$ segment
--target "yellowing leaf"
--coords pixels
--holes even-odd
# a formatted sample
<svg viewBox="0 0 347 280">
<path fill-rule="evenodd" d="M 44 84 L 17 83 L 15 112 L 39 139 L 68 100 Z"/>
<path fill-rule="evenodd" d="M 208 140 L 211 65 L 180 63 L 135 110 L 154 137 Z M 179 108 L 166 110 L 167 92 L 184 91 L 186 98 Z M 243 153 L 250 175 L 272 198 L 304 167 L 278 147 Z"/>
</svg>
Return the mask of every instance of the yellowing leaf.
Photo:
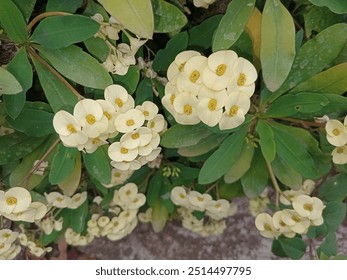
<svg viewBox="0 0 347 280">
<path fill-rule="evenodd" d="M 64 195 L 68 196 L 72 196 L 75 192 L 79 185 L 81 176 L 81 157 L 80 153 L 78 153 L 76 159 L 75 167 L 74 168 L 72 172 L 67 178 L 65 181 L 59 184 L 58 185 L 61 190 L 62 190 Z"/>
<path fill-rule="evenodd" d="M 260 11 L 256 8 L 255 8 L 245 28 L 245 30 L 249 35 L 252 41 L 253 45 L 253 61 L 255 65 L 255 66 L 259 71 L 260 65 L 260 54 L 261 34 L 261 23 L 262 15 Z"/>
<path fill-rule="evenodd" d="M 121 23 L 127 29 L 139 37 L 144 38 L 151 39 L 154 31 L 154 17 L 153 13 L 151 0 L 98 0 L 103 6 L 106 10 L 109 13 Z"/>
</svg>

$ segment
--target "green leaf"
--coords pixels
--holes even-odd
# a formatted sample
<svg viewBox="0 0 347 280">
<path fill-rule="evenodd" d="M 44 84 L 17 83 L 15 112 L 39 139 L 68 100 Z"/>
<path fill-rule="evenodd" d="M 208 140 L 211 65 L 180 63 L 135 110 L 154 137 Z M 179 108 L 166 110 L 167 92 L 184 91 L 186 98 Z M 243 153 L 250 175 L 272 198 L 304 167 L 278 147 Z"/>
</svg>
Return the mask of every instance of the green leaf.
<svg viewBox="0 0 347 280">
<path fill-rule="evenodd" d="M 106 59 L 109 53 L 109 49 L 104 40 L 99 37 L 92 37 L 84 41 L 84 43 L 89 53 L 103 62 L 107 60 Z"/>
<path fill-rule="evenodd" d="M 38 43 L 47 48 L 52 49 L 58 49 L 69 46 L 75 43 L 83 41 L 91 37 L 98 32 L 100 25 L 94 20 L 89 17 L 84 16 L 80 15 L 69 15 L 65 16 L 54 16 L 48 17 L 42 20 L 36 28 L 33 33 L 31 39 L 32 42 Z"/>
<path fill-rule="evenodd" d="M 13 1 L 17 6 L 20 10 L 24 17 L 27 23 L 31 15 L 37 0 L 13 0 Z"/>
<path fill-rule="evenodd" d="M 58 184 L 59 188 L 62 190 L 64 195 L 71 196 L 74 194 L 78 187 L 80 182 L 82 170 L 81 165 L 81 154 L 77 152 L 74 168 L 68 177 L 62 182 Z"/>
<path fill-rule="evenodd" d="M 81 206 L 76 209 L 66 209 L 69 214 L 69 218 L 70 224 L 68 226 L 72 228 L 74 232 L 79 233 L 83 233 L 86 227 L 87 223 L 87 219 L 89 215 L 88 199 Z"/>
<path fill-rule="evenodd" d="M 154 32 L 161 33 L 166 33 L 176 31 L 184 27 L 187 22 L 186 16 L 174 5 L 167 2 L 163 0 L 154 0 L 152 1 L 154 16 Z"/>
<path fill-rule="evenodd" d="M 326 204 L 326 207 L 323 211 L 323 216 L 324 222 L 327 226 L 329 231 L 336 231 L 339 226 L 341 225 L 344 220 L 346 216 L 346 205 L 344 202 L 332 201 L 331 201 Z"/>
<path fill-rule="evenodd" d="M 319 190 L 319 197 L 326 201 L 340 201 L 344 200 L 347 196 L 347 174 L 339 174 L 330 178 L 324 182 L 321 186 Z"/>
<path fill-rule="evenodd" d="M 221 199 L 225 199 L 230 200 L 237 197 L 240 197 L 244 196 L 243 189 L 242 185 L 241 185 L 240 181 L 236 182 L 232 184 L 228 184 L 221 180 L 218 184 L 218 192 Z"/>
<path fill-rule="evenodd" d="M 121 85 L 127 90 L 129 94 L 133 94 L 137 88 L 140 77 L 139 69 L 136 65 L 134 66 L 130 66 L 127 73 L 123 76 L 117 75 L 113 75 L 112 74 L 114 83 Z"/>
<path fill-rule="evenodd" d="M 19 115 L 24 106 L 26 98 L 26 91 L 32 86 L 33 74 L 32 67 L 29 61 L 26 53 L 25 48 L 21 48 L 16 55 L 11 61 L 7 68 L 7 70 L 13 74 L 15 78 L 19 81 L 23 89 L 21 92 L 15 95 L 4 95 L 3 98 L 6 110 L 9 116 L 14 119 Z"/>
<path fill-rule="evenodd" d="M 323 253 L 327 256 L 334 256 L 337 254 L 338 246 L 337 242 L 336 233 L 334 232 L 329 232 L 324 241 L 318 248 L 317 250 L 317 254 L 320 255 Z"/>
<path fill-rule="evenodd" d="M 225 49 L 229 49 L 237 40 L 243 31 L 248 21 L 252 14 L 255 4 L 255 0 L 233 0 L 228 6 L 227 10 L 214 34 L 212 45 L 213 52 Z"/>
<path fill-rule="evenodd" d="M 19 44 L 24 43 L 27 39 L 28 35 L 26 29 L 26 23 L 21 12 L 15 3 L 10 0 L 1 0 L 0 19 L 0 24 L 9 38 L 14 42 Z M 0 78 L 2 74 L 0 72 Z"/>
<path fill-rule="evenodd" d="M 151 39 L 154 31 L 154 17 L 153 13 L 151 0 L 98 0 L 103 6 L 109 14 L 115 18 L 127 29 L 136 35 L 143 38 Z"/>
<path fill-rule="evenodd" d="M 168 219 L 168 211 L 164 203 L 159 199 L 157 199 L 154 203 L 152 207 L 152 217 L 151 221 L 152 227 L 155 232 L 159 232 L 162 231 L 165 226 Z"/>
<path fill-rule="evenodd" d="M 308 231 L 306 235 L 307 237 L 311 239 L 319 237 L 325 237 L 328 233 L 328 229 L 326 225 L 326 224 L 323 223 L 322 225 L 318 226 L 310 226 Z"/>
<path fill-rule="evenodd" d="M 23 89 L 19 82 L 17 80 L 10 72 L 5 69 L 1 67 L 0 68 L 0 95 L 3 94 L 7 94 L 11 95 L 20 93 Z"/>
<path fill-rule="evenodd" d="M 14 133 L 2 136 L 0 136 L 0 165 L 2 165 L 22 158 L 29 154 L 41 144 L 47 137 L 30 137 L 22 133 L 14 132 Z"/>
<path fill-rule="evenodd" d="M 295 170 L 280 157 L 277 155 L 273 162 L 271 163 L 275 175 L 279 180 L 280 182 L 294 190 L 298 190 L 302 187 L 303 179 L 299 172 Z"/>
<path fill-rule="evenodd" d="M 253 157 L 250 168 L 246 173 L 241 179 L 242 186 L 244 192 L 248 198 L 255 198 L 259 196 L 263 192 L 267 185 L 268 181 L 268 172 L 267 168 L 266 163 L 260 150 L 261 149 L 255 149 Z"/>
<path fill-rule="evenodd" d="M 77 83 L 87 87 L 95 88 L 99 89 L 103 89 L 112 84 L 112 80 L 110 76 L 103 66 L 94 58 L 80 48 L 76 46 L 70 46 L 65 48 L 57 50 L 50 50 L 42 47 L 38 47 L 38 49 L 61 74 Z"/>
<path fill-rule="evenodd" d="M 338 14 L 342 14 L 347 13 L 347 3 L 346 1 L 336 0 L 309 0 L 311 3 L 317 6 L 324 6 L 328 7 L 331 11 Z"/>
<path fill-rule="evenodd" d="M 160 196 L 161 188 L 163 184 L 163 178 L 162 169 L 158 169 L 155 174 L 151 178 L 148 184 L 148 186 L 146 192 L 146 198 L 147 204 L 151 207 L 155 204 L 157 200 Z"/>
<path fill-rule="evenodd" d="M 198 25 L 193 27 L 188 31 L 189 37 L 189 39 L 188 46 L 193 47 L 200 47 L 204 49 L 207 49 L 211 47 L 213 35 L 220 22 L 222 18 L 222 15 L 215 15 L 205 20 L 201 23 Z"/>
<path fill-rule="evenodd" d="M 177 124 L 167 130 L 161 137 L 161 146 L 168 148 L 179 148 L 191 146 L 199 143 L 199 141 L 211 135 L 212 134 L 204 125 L 200 124 L 190 126 Z"/>
<path fill-rule="evenodd" d="M 296 94 L 289 94 L 282 96 L 273 102 L 263 116 L 270 117 L 287 117 L 296 115 L 298 113 L 313 114 L 311 113 L 321 112 L 322 108 L 329 104 L 329 100 L 325 96 L 321 94 L 308 92 L 300 92 Z"/>
<path fill-rule="evenodd" d="M 83 156 L 84 164 L 89 174 L 103 184 L 107 184 L 110 183 L 111 179 L 111 169 L 110 160 L 108 156 L 107 151 L 104 147 L 99 147 L 94 153 L 90 154 L 83 154 Z"/>
<path fill-rule="evenodd" d="M 166 71 L 169 66 L 175 58 L 177 54 L 178 54 L 184 50 L 186 50 L 188 43 L 188 39 L 189 37 L 187 32 L 181 32 L 169 40 L 165 48 L 158 51 L 158 52 L 153 61 L 153 65 L 152 66 L 155 71 Z"/>
<path fill-rule="evenodd" d="M 245 138 L 247 133 L 247 126 L 243 126 L 237 131 L 232 134 L 226 138 L 220 146 L 207 160 L 201 169 L 198 180 L 199 184 L 208 184 L 213 182 L 218 179 L 226 173 L 233 165 L 238 160 L 245 142 Z"/>
<path fill-rule="evenodd" d="M 263 156 L 268 162 L 272 162 L 274 159 L 276 155 L 276 147 L 274 139 L 274 134 L 272 129 L 270 125 L 266 122 L 260 119 L 257 123 L 256 130 L 259 135 L 259 142 Z"/>
<path fill-rule="evenodd" d="M 291 70 L 285 82 L 278 91 L 274 93 L 274 97 L 282 94 L 299 84 L 301 82 L 306 80 L 321 71 L 339 55 L 346 42 L 345 38 L 347 37 L 347 24 L 343 23 L 336 24 L 327 28 L 321 32 L 314 38 L 305 43 L 300 49 L 296 56 Z"/>
<path fill-rule="evenodd" d="M 51 72 L 43 65 L 38 61 L 36 59 L 32 58 L 33 63 L 37 72 L 39 79 L 41 85 L 48 101 L 52 108 L 55 113 L 60 110 L 64 110 L 72 112 L 74 107 L 78 100 L 76 96 Z"/>
<path fill-rule="evenodd" d="M 251 144 L 244 143 L 241 153 L 239 157 L 239 160 L 235 162 L 227 173 L 225 173 L 224 178 L 225 183 L 230 184 L 235 182 L 241 178 L 249 169 L 251 165 L 254 152 L 254 148 Z"/>
<path fill-rule="evenodd" d="M 55 185 L 63 182 L 70 176 L 73 171 L 75 167 L 76 159 L 77 155 L 79 152 L 76 148 L 72 148 L 66 147 L 62 144 L 60 144 L 57 152 L 53 159 L 49 175 L 49 182 L 53 185 Z"/>
<path fill-rule="evenodd" d="M 283 251 L 286 255 L 292 259 L 296 260 L 301 258 L 304 256 L 306 249 L 306 244 L 301 238 L 297 237 L 292 238 L 288 238 L 282 237 L 284 238 L 279 238 L 278 240 Z"/>
<path fill-rule="evenodd" d="M 152 101 L 153 103 L 153 92 L 151 80 L 148 78 L 144 78 L 139 84 L 137 89 L 136 92 L 135 104 L 137 105 L 141 105 L 144 101 Z"/>
<path fill-rule="evenodd" d="M 341 95 L 347 91 L 347 76 L 344 74 L 347 73 L 347 62 L 334 66 L 320 73 L 301 83 L 290 91 L 294 93 L 307 91 L 319 93 L 326 93 L 337 94 Z"/>
<path fill-rule="evenodd" d="M 53 113 L 48 112 L 41 109 L 40 104 L 36 104 L 36 101 L 30 104 L 32 105 L 26 104 L 21 112 L 18 117 L 14 120 L 10 118 L 7 118 L 9 124 L 15 129 L 20 132 L 22 132 L 29 136 L 39 137 L 48 135 L 54 133 L 53 122 Z"/>
<path fill-rule="evenodd" d="M 192 180 L 198 178 L 198 177 L 200 170 L 200 169 L 187 166 L 183 164 L 176 162 L 172 164 L 179 169 L 179 176 L 183 178 L 183 179 Z"/>
<path fill-rule="evenodd" d="M 272 92 L 276 91 L 283 83 L 287 77 L 294 61 L 295 53 L 295 28 L 293 19 L 291 15 L 280 0 L 267 0 L 264 9 L 262 16 L 260 60 L 261 60 L 263 78 L 266 86 Z"/>
<path fill-rule="evenodd" d="M 60 231 L 53 230 L 51 234 L 48 235 L 43 232 L 40 238 L 40 244 L 43 244 L 41 245 L 46 246 L 57 240 L 63 233 Z"/>
<path fill-rule="evenodd" d="M 274 239 L 272 243 L 271 252 L 275 255 L 282 258 L 286 258 L 287 256 L 285 252 L 284 252 L 278 239 Z"/>
<path fill-rule="evenodd" d="M 215 148 L 219 146 L 219 145 L 226 137 L 226 135 L 211 134 L 205 138 L 201 139 L 197 144 L 191 146 L 183 147 L 178 149 L 178 154 L 185 157 L 194 157 L 202 155 L 207 153 Z"/>
<path fill-rule="evenodd" d="M 83 0 L 72 0 L 74 1 L 68 0 L 48 0 L 46 7 L 46 11 L 61 11 L 65 12 L 74 13 L 77 9 L 81 7 L 83 3 Z"/>
</svg>

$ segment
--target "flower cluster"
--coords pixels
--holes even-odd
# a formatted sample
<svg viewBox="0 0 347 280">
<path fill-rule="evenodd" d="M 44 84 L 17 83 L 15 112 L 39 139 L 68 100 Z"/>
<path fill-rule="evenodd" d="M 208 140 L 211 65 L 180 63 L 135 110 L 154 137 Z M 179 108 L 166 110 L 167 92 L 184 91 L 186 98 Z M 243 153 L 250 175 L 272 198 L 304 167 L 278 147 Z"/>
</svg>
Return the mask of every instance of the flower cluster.
<svg viewBox="0 0 347 280">
<path fill-rule="evenodd" d="M 0 232 L 0 260 L 9 260 L 13 259 L 18 255 L 21 250 L 21 246 L 15 243 L 18 237 L 18 232 L 15 232 L 9 229 L 1 229 Z"/>
<path fill-rule="evenodd" d="M 21 227 L 22 231 L 23 232 L 18 235 L 18 238 L 20 245 L 27 248 L 31 254 L 37 257 L 41 257 L 48 253 L 52 251 L 52 247 L 47 247 L 39 246 L 38 242 L 36 242 L 30 239 L 26 233 L 25 235 L 24 229 L 25 228 Z"/>
<path fill-rule="evenodd" d="M 54 207 L 59 208 L 63 208 L 76 209 L 84 203 L 87 198 L 87 192 L 77 193 L 75 194 L 71 197 L 64 195 L 58 192 L 52 192 L 48 194 L 46 192 L 45 195 L 46 198 L 48 203 Z"/>
<path fill-rule="evenodd" d="M 27 189 L 20 187 L 13 187 L 5 192 L 0 190 L 0 214 L 6 218 L 13 221 L 18 221 L 33 222 L 41 219 L 46 215 L 47 211 L 47 206 L 40 202 L 32 202 L 32 198 L 30 193 Z"/>
<path fill-rule="evenodd" d="M 189 191 L 188 194 L 183 186 L 175 186 L 171 192 L 171 199 L 174 204 L 182 207 L 178 211 L 183 219 L 182 224 L 185 228 L 189 229 L 203 236 L 207 236 L 213 234 L 217 235 L 222 233 L 225 227 L 225 218 L 234 214 L 237 209 L 236 205 L 232 204 L 228 201 L 224 199 L 213 200 L 210 194 L 202 194 L 196 191 Z M 204 212 L 208 220 L 201 219 L 197 219 L 193 214 L 194 211 Z"/>
<path fill-rule="evenodd" d="M 335 164 L 346 164 L 347 162 L 347 117 L 346 115 L 343 125 L 340 121 L 336 120 L 329 120 L 326 124 L 325 128 L 327 133 L 326 137 L 329 143 L 336 147 L 334 149 L 332 152 L 332 159 Z"/>
<path fill-rule="evenodd" d="M 255 220 L 255 224 L 261 235 L 268 238 L 276 238 L 281 235 L 292 239 L 297 234 L 306 234 L 310 226 L 318 226 L 324 223 L 322 215 L 323 210 L 325 207 L 322 201 L 316 197 L 311 197 L 309 194 L 313 191 L 313 185 L 311 180 L 307 180 L 299 191 L 292 190 L 284 191 L 280 198 L 281 203 L 287 206 L 291 206 L 293 208 L 276 211 L 272 216 L 266 213 L 262 213 L 257 216 Z"/>
<path fill-rule="evenodd" d="M 177 55 L 175 59 L 170 65 L 167 72 L 168 82 L 165 88 L 165 94 L 162 100 L 162 104 L 173 116 L 178 124 L 193 125 L 202 122 L 211 127 L 219 124 L 219 129 L 223 130 L 235 128 L 244 122 L 246 114 L 250 107 L 250 98 L 253 94 L 255 89 L 255 82 L 257 78 L 257 72 L 254 66 L 247 60 L 238 56 L 233 50 L 225 50 L 212 53 L 208 58 L 195 51 L 184 51 Z"/>
<path fill-rule="evenodd" d="M 62 217 L 57 220 L 51 215 L 44 219 L 40 221 L 37 221 L 36 223 L 41 230 L 47 235 L 50 235 L 53 231 L 53 230 L 57 231 L 61 231 L 63 228 L 63 219 Z"/>
<path fill-rule="evenodd" d="M 249 199 L 249 212 L 250 212 L 252 216 L 256 217 L 257 215 L 265 210 L 270 202 L 270 200 L 268 196 L 268 189 L 266 188 L 260 195 L 260 196 L 255 198 Z"/>
</svg>

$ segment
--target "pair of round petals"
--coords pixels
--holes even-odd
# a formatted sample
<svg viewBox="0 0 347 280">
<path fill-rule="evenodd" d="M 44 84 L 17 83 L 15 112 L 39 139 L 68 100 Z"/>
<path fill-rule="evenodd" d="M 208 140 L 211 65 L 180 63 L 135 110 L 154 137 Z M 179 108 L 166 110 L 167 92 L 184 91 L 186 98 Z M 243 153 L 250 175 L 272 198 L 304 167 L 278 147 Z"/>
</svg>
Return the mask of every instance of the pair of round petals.
<svg viewBox="0 0 347 280">
<path fill-rule="evenodd" d="M 111 104 L 115 109 L 118 112 L 124 113 L 131 109 L 135 108 L 135 104 L 134 100 L 131 95 L 129 95 L 125 88 L 119 85 L 115 84 L 114 84 L 105 88 L 104 93 L 105 100 Z"/>
<path fill-rule="evenodd" d="M 4 191 L 0 191 L 0 213 L 7 214 L 15 213 L 19 213 L 24 211 L 28 209 L 32 201 L 32 199 L 30 193 L 27 189 L 20 187 L 15 187 L 11 188 L 5 192 Z"/>
</svg>

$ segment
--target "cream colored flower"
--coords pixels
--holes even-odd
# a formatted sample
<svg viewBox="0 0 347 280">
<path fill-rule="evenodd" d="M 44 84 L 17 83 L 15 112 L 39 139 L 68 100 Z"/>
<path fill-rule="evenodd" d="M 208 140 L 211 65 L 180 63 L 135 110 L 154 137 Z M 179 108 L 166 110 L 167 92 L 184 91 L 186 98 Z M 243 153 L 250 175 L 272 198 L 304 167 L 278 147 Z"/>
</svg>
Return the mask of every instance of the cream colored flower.
<svg viewBox="0 0 347 280">
<path fill-rule="evenodd" d="M 295 211 L 302 217 L 303 217 L 307 218 L 311 220 L 315 220 L 321 217 L 322 215 L 323 210 L 325 207 L 323 203 L 319 198 L 315 197 L 311 197 L 307 195 L 300 195 L 295 197 L 294 197 L 292 201 L 292 205 Z"/>
<path fill-rule="evenodd" d="M 116 128 L 119 132 L 124 133 L 130 132 L 142 126 L 143 125 L 145 120 L 144 115 L 140 110 L 136 109 L 131 109 L 127 111 L 127 112 L 119 114 L 116 118 L 115 123 Z"/>
<path fill-rule="evenodd" d="M 116 116 L 120 113 L 117 113 L 114 106 L 109 102 L 105 100 L 96 100 L 102 108 L 104 116 L 107 118 L 108 122 L 108 126 L 106 131 L 104 132 L 110 135 L 111 133 L 114 138 L 116 135 L 117 131 L 115 127 L 115 120 Z"/>
<path fill-rule="evenodd" d="M 107 226 L 110 222 L 110 218 L 107 216 L 102 216 L 98 218 L 97 223 L 99 227 L 103 227 Z"/>
<path fill-rule="evenodd" d="M 285 190 L 287 191 L 283 191 L 283 196 L 281 193 L 280 196 L 280 202 L 285 205 L 291 205 L 293 199 L 297 196 L 305 194 L 306 193 L 302 190 L 294 191 L 296 190 Z"/>
<path fill-rule="evenodd" d="M 327 133 L 326 137 L 329 143 L 337 147 L 341 147 L 347 143 L 347 130 L 345 126 L 340 122 L 337 120 L 329 120 L 326 124 L 325 128 Z"/>
<path fill-rule="evenodd" d="M 190 204 L 187 193 L 184 187 L 182 186 L 175 186 L 171 191 L 171 199 L 174 204 L 180 206 L 188 207 Z"/>
<path fill-rule="evenodd" d="M 0 214 L 9 214 L 14 213 L 14 214 L 22 212 L 28 209 L 31 203 L 32 199 L 30 193 L 27 189 L 20 187 L 14 187 L 12 188 L 11 188 L 5 192 L 0 192 Z"/>
<path fill-rule="evenodd" d="M 123 113 L 129 110 L 134 108 L 135 104 L 134 100 L 131 95 L 129 95 L 125 88 L 119 85 L 115 84 L 109 86 L 105 88 L 104 93 L 105 100 L 112 104 L 117 112 L 119 112 Z"/>
<path fill-rule="evenodd" d="M 170 82 L 168 82 L 165 87 L 165 94 L 161 101 L 166 110 L 173 116 L 174 116 L 175 118 L 176 112 L 173 105 L 175 99 L 180 93 L 175 85 L 174 85 Z"/>
<path fill-rule="evenodd" d="M 145 156 L 145 159 L 149 162 L 150 162 L 156 159 L 159 155 L 162 149 L 161 147 L 156 147 L 158 148 L 153 149 L 151 153 L 147 156 Z"/>
<path fill-rule="evenodd" d="M 301 189 L 302 190 L 303 190 L 305 194 L 310 195 L 314 189 L 316 184 L 313 180 L 308 179 L 304 181 L 302 186 Z"/>
<path fill-rule="evenodd" d="M 190 191 L 188 195 L 188 199 L 191 205 L 191 208 L 198 211 L 204 211 L 208 205 L 209 205 L 212 200 L 212 199 L 211 195 L 207 194 L 202 194 L 196 191 Z"/>
<path fill-rule="evenodd" d="M 120 142 L 115 142 L 111 144 L 108 149 L 108 154 L 112 161 L 119 162 L 125 161 L 128 162 L 133 161 L 138 155 L 138 148 L 130 149 L 125 148 Z"/>
<path fill-rule="evenodd" d="M 142 165 L 141 164 L 139 161 L 140 160 L 133 160 L 131 161 L 124 161 L 120 162 L 112 161 L 111 164 L 113 167 L 123 171 L 134 171 L 140 169 Z"/>
<path fill-rule="evenodd" d="M 157 114 L 159 110 L 157 106 L 157 105 L 150 101 L 146 101 L 142 103 L 143 104 L 135 107 L 135 108 L 143 112 L 146 121 L 147 120 L 152 120 Z"/>
<path fill-rule="evenodd" d="M 255 222 L 256 227 L 260 232 L 260 233 L 263 237 L 270 238 L 277 238 L 280 234 L 280 233 L 276 228 L 274 225 L 273 220 L 273 219 L 269 214 L 265 213 L 261 213 L 256 217 Z"/>
<path fill-rule="evenodd" d="M 19 234 L 18 233 L 18 232 L 13 231 L 9 229 L 1 229 L 0 232 L 0 243 L 10 244 L 14 242 L 17 238 Z"/>
<path fill-rule="evenodd" d="M 273 218 L 273 223 L 276 229 L 279 230 L 280 233 L 289 238 L 291 238 L 295 237 L 296 233 L 290 229 L 290 227 L 283 221 L 282 216 L 282 211 L 278 211 L 274 213 Z"/>
<path fill-rule="evenodd" d="M 332 159 L 335 164 L 346 164 L 347 162 L 347 145 L 342 146 L 338 147 L 337 147 L 333 150 L 331 154 L 332 154 Z"/>
<path fill-rule="evenodd" d="M 122 146 L 128 149 L 134 149 L 136 148 L 145 146 L 149 144 L 152 139 L 153 134 L 152 133 L 151 129 L 150 129 L 146 127 L 141 127 L 131 132 L 129 132 L 125 134 L 121 137 L 120 142 Z"/>
<path fill-rule="evenodd" d="M 157 114 L 157 115 L 153 117 L 149 122 L 148 120 L 147 127 L 156 132 L 159 133 L 163 132 L 167 125 L 166 121 L 163 115 L 159 114 Z"/>
<path fill-rule="evenodd" d="M 118 191 L 119 198 L 121 202 L 129 203 L 133 201 L 137 196 L 138 192 L 138 188 L 136 184 L 132 183 L 128 183 L 120 188 Z"/>
<path fill-rule="evenodd" d="M 196 124 L 200 122 L 200 120 L 197 114 L 197 110 L 198 100 L 194 94 L 186 92 L 182 93 L 176 97 L 173 103 L 174 109 L 177 112 L 174 116 L 177 123 L 182 124 L 191 125 Z"/>
<path fill-rule="evenodd" d="M 87 192 L 85 191 L 81 193 L 78 193 L 74 194 L 70 201 L 69 205 L 66 207 L 72 209 L 77 209 L 79 207 L 86 201 L 87 197 Z"/>
<path fill-rule="evenodd" d="M 207 9 L 209 6 L 209 5 L 213 4 L 216 0 L 193 0 L 193 2 L 194 6 L 200 8 L 200 7 L 203 8 Z"/>
<path fill-rule="evenodd" d="M 211 200 L 206 207 L 206 211 L 207 215 L 214 219 L 218 220 L 224 218 L 228 217 L 229 216 L 230 202 L 224 199 L 219 199 L 217 200 Z"/>
<path fill-rule="evenodd" d="M 62 193 L 54 192 L 48 193 L 50 194 L 45 193 L 45 197 L 46 197 L 48 203 L 52 204 L 52 206 L 59 208 L 67 208 L 69 204 L 70 206 L 71 200 L 71 198 L 61 194 Z"/>
<path fill-rule="evenodd" d="M 219 128 L 222 130 L 231 129 L 239 126 L 243 123 L 245 119 L 245 115 L 248 111 L 250 107 L 250 99 L 245 95 L 241 92 L 232 92 L 226 100 L 225 111 L 223 114 L 219 124 Z"/>
<path fill-rule="evenodd" d="M 293 231 L 298 234 L 306 234 L 307 231 L 310 225 L 310 220 L 307 218 L 303 217 L 298 213 L 294 210 L 288 209 L 284 209 L 281 214 L 281 218 L 284 223 Z"/>
<path fill-rule="evenodd" d="M 134 210 L 138 209 L 145 204 L 146 200 L 146 196 L 145 195 L 141 193 L 137 193 L 135 198 L 132 200 L 127 204 L 125 209 Z"/>
<path fill-rule="evenodd" d="M 211 54 L 208 58 L 207 63 L 208 65 L 203 72 L 202 76 L 203 82 L 207 87 L 213 90 L 221 90 L 226 88 L 230 82 L 233 75 L 233 69 L 234 65 L 237 60 L 237 55 L 234 51 L 230 50 L 222 50 Z"/>
<path fill-rule="evenodd" d="M 100 137 L 90 138 L 88 140 L 86 144 L 78 146 L 78 150 L 83 151 L 87 153 L 94 153 L 99 147 L 103 145 L 107 145 L 109 143 L 106 141 L 107 137 L 108 136 L 102 135 L 98 136 Z"/>
<path fill-rule="evenodd" d="M 133 173 L 133 170 L 127 170 L 125 171 L 114 168 L 112 170 L 111 181 L 109 185 L 108 185 L 104 187 L 108 187 L 108 188 L 116 186 L 123 183 L 128 179 L 130 178 Z"/>
</svg>

